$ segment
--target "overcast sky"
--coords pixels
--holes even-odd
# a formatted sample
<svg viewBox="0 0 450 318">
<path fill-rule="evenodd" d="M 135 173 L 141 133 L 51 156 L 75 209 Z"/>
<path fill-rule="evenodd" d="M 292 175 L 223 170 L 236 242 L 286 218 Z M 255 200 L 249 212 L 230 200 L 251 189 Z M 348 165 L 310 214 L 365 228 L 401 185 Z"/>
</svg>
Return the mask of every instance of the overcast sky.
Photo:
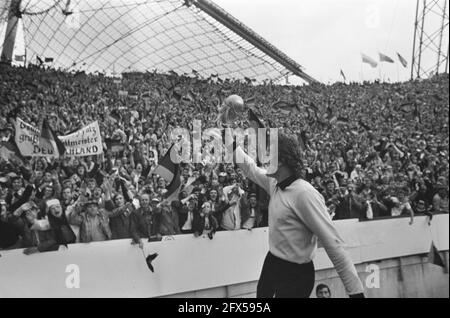
<svg viewBox="0 0 450 318">
<path fill-rule="evenodd" d="M 416 7 L 416 0 L 212 0 L 292 58 L 305 68 L 305 72 L 324 83 L 331 83 L 342 80 L 340 73 L 341 68 L 349 81 L 374 80 L 379 78 L 392 81 L 403 81 L 409 79 L 412 54 L 414 23 Z M 396 64 L 382 63 L 380 67 L 374 68 L 361 62 L 361 52 L 377 60 L 379 51 L 395 60 Z M 430 32 L 437 31 L 442 21 L 438 15 L 432 14 L 427 17 L 426 30 Z M 436 62 L 436 55 L 425 54 L 422 60 L 427 69 Z M 398 61 L 397 51 L 408 61 L 408 67 L 404 69 Z M 448 51 L 448 26 L 442 45 L 444 51 Z M 16 54 L 24 54 L 23 43 L 17 43 Z M 22 38 L 23 31 L 19 29 L 18 38 Z M 292 83 L 300 83 L 292 79 Z M 446 0 L 436 0 L 442 3 Z M 127 0 L 132 2 L 137 0 Z"/>
<path fill-rule="evenodd" d="M 396 81 L 408 79 L 410 75 L 410 65 L 405 69 L 398 62 L 396 52 L 400 53 L 410 63 L 412 55 L 413 36 L 416 5 L 416 0 L 213 0 L 220 6 L 258 33 L 304 67 L 307 73 L 325 83 L 343 80 L 339 74 L 341 68 L 349 80 L 373 80 L 381 76 L 386 80 Z M 393 58 L 398 63 L 394 64 L 383 63 L 380 68 L 373 69 L 367 64 L 361 65 L 361 51 L 377 60 L 379 51 Z M 434 30 L 440 21 L 437 15 L 432 15 L 428 27 Z M 437 56 L 427 57 L 425 62 L 434 63 Z M 447 50 L 447 41 L 443 47 Z"/>
</svg>

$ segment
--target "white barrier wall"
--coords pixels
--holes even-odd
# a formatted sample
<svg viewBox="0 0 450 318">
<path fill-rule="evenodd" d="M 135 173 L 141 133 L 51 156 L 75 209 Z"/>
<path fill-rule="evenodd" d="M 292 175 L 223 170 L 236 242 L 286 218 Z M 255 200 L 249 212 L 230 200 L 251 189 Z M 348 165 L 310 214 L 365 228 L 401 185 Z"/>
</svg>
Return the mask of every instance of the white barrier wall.
<svg viewBox="0 0 450 318">
<path fill-rule="evenodd" d="M 218 232 L 212 241 L 207 238 L 195 238 L 192 234 L 165 238 L 160 242 L 146 243 L 144 249 L 145 255 L 156 253 L 160 254 L 153 262 L 155 269 L 153 274 L 147 267 L 142 250 L 130 244 L 131 240 L 124 240 L 72 245 L 66 250 L 25 256 L 21 250 L 7 251 L 0 251 L 0 297 L 150 297 L 163 296 L 252 282 L 258 279 L 264 258 L 268 250 L 267 229 L 263 228 L 250 231 Z M 449 215 L 436 215 L 430 228 L 425 217 L 416 217 L 413 225 L 409 225 L 409 218 L 404 218 L 359 222 L 355 220 L 347 220 L 334 222 L 348 245 L 348 249 L 355 264 L 428 253 L 432 237 L 439 251 L 449 251 Z M 314 261 L 317 270 L 332 269 L 332 265 L 323 249 L 319 248 Z"/>
</svg>

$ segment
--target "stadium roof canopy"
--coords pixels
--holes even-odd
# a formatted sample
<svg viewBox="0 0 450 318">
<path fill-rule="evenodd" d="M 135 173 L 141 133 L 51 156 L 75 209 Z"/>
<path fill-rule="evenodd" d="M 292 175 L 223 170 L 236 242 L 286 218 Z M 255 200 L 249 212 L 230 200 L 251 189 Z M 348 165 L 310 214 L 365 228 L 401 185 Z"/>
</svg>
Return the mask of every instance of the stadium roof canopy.
<svg viewBox="0 0 450 318">
<path fill-rule="evenodd" d="M 26 50 L 26 60 L 34 63 L 38 57 L 43 60 L 48 57 L 55 67 L 61 67 L 68 70 L 84 70 L 88 72 L 117 73 L 136 71 L 154 71 L 165 72 L 174 71 L 180 74 L 192 74 L 193 70 L 205 78 L 215 73 L 224 78 L 253 79 L 259 82 L 268 79 L 276 81 L 287 75 L 297 75 L 307 82 L 316 81 L 304 72 L 302 67 L 215 4 L 209 0 L 21 0 L 20 13 Z M 0 7 L 0 20 L 5 30 L 11 0 L 6 0 Z M 4 40 L 0 38 L 0 46 Z"/>
</svg>

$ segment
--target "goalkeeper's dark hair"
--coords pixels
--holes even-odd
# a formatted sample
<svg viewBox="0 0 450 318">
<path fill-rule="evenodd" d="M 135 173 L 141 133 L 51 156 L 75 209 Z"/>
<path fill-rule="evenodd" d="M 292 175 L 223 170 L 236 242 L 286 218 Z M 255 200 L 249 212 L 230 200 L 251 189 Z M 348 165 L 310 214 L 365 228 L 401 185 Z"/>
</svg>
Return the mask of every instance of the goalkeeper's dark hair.
<svg viewBox="0 0 450 318">
<path fill-rule="evenodd" d="M 291 170 L 297 178 L 303 177 L 302 172 L 303 169 L 302 154 L 298 139 L 295 135 L 289 134 L 279 131 L 278 136 L 278 161 L 284 165 L 291 169 Z"/>
</svg>

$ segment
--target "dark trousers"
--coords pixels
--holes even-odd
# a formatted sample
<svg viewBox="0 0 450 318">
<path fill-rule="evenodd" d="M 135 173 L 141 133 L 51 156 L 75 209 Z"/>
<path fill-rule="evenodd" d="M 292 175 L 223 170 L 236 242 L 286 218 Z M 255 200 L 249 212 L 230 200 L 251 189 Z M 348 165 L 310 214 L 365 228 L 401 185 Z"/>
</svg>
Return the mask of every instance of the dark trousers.
<svg viewBox="0 0 450 318">
<path fill-rule="evenodd" d="M 269 252 L 265 259 L 261 274 L 257 287 L 257 298 L 309 298 L 310 295 L 314 287 L 315 279 L 315 272 L 313 262 L 302 264 L 297 264 L 280 259 Z"/>
</svg>

